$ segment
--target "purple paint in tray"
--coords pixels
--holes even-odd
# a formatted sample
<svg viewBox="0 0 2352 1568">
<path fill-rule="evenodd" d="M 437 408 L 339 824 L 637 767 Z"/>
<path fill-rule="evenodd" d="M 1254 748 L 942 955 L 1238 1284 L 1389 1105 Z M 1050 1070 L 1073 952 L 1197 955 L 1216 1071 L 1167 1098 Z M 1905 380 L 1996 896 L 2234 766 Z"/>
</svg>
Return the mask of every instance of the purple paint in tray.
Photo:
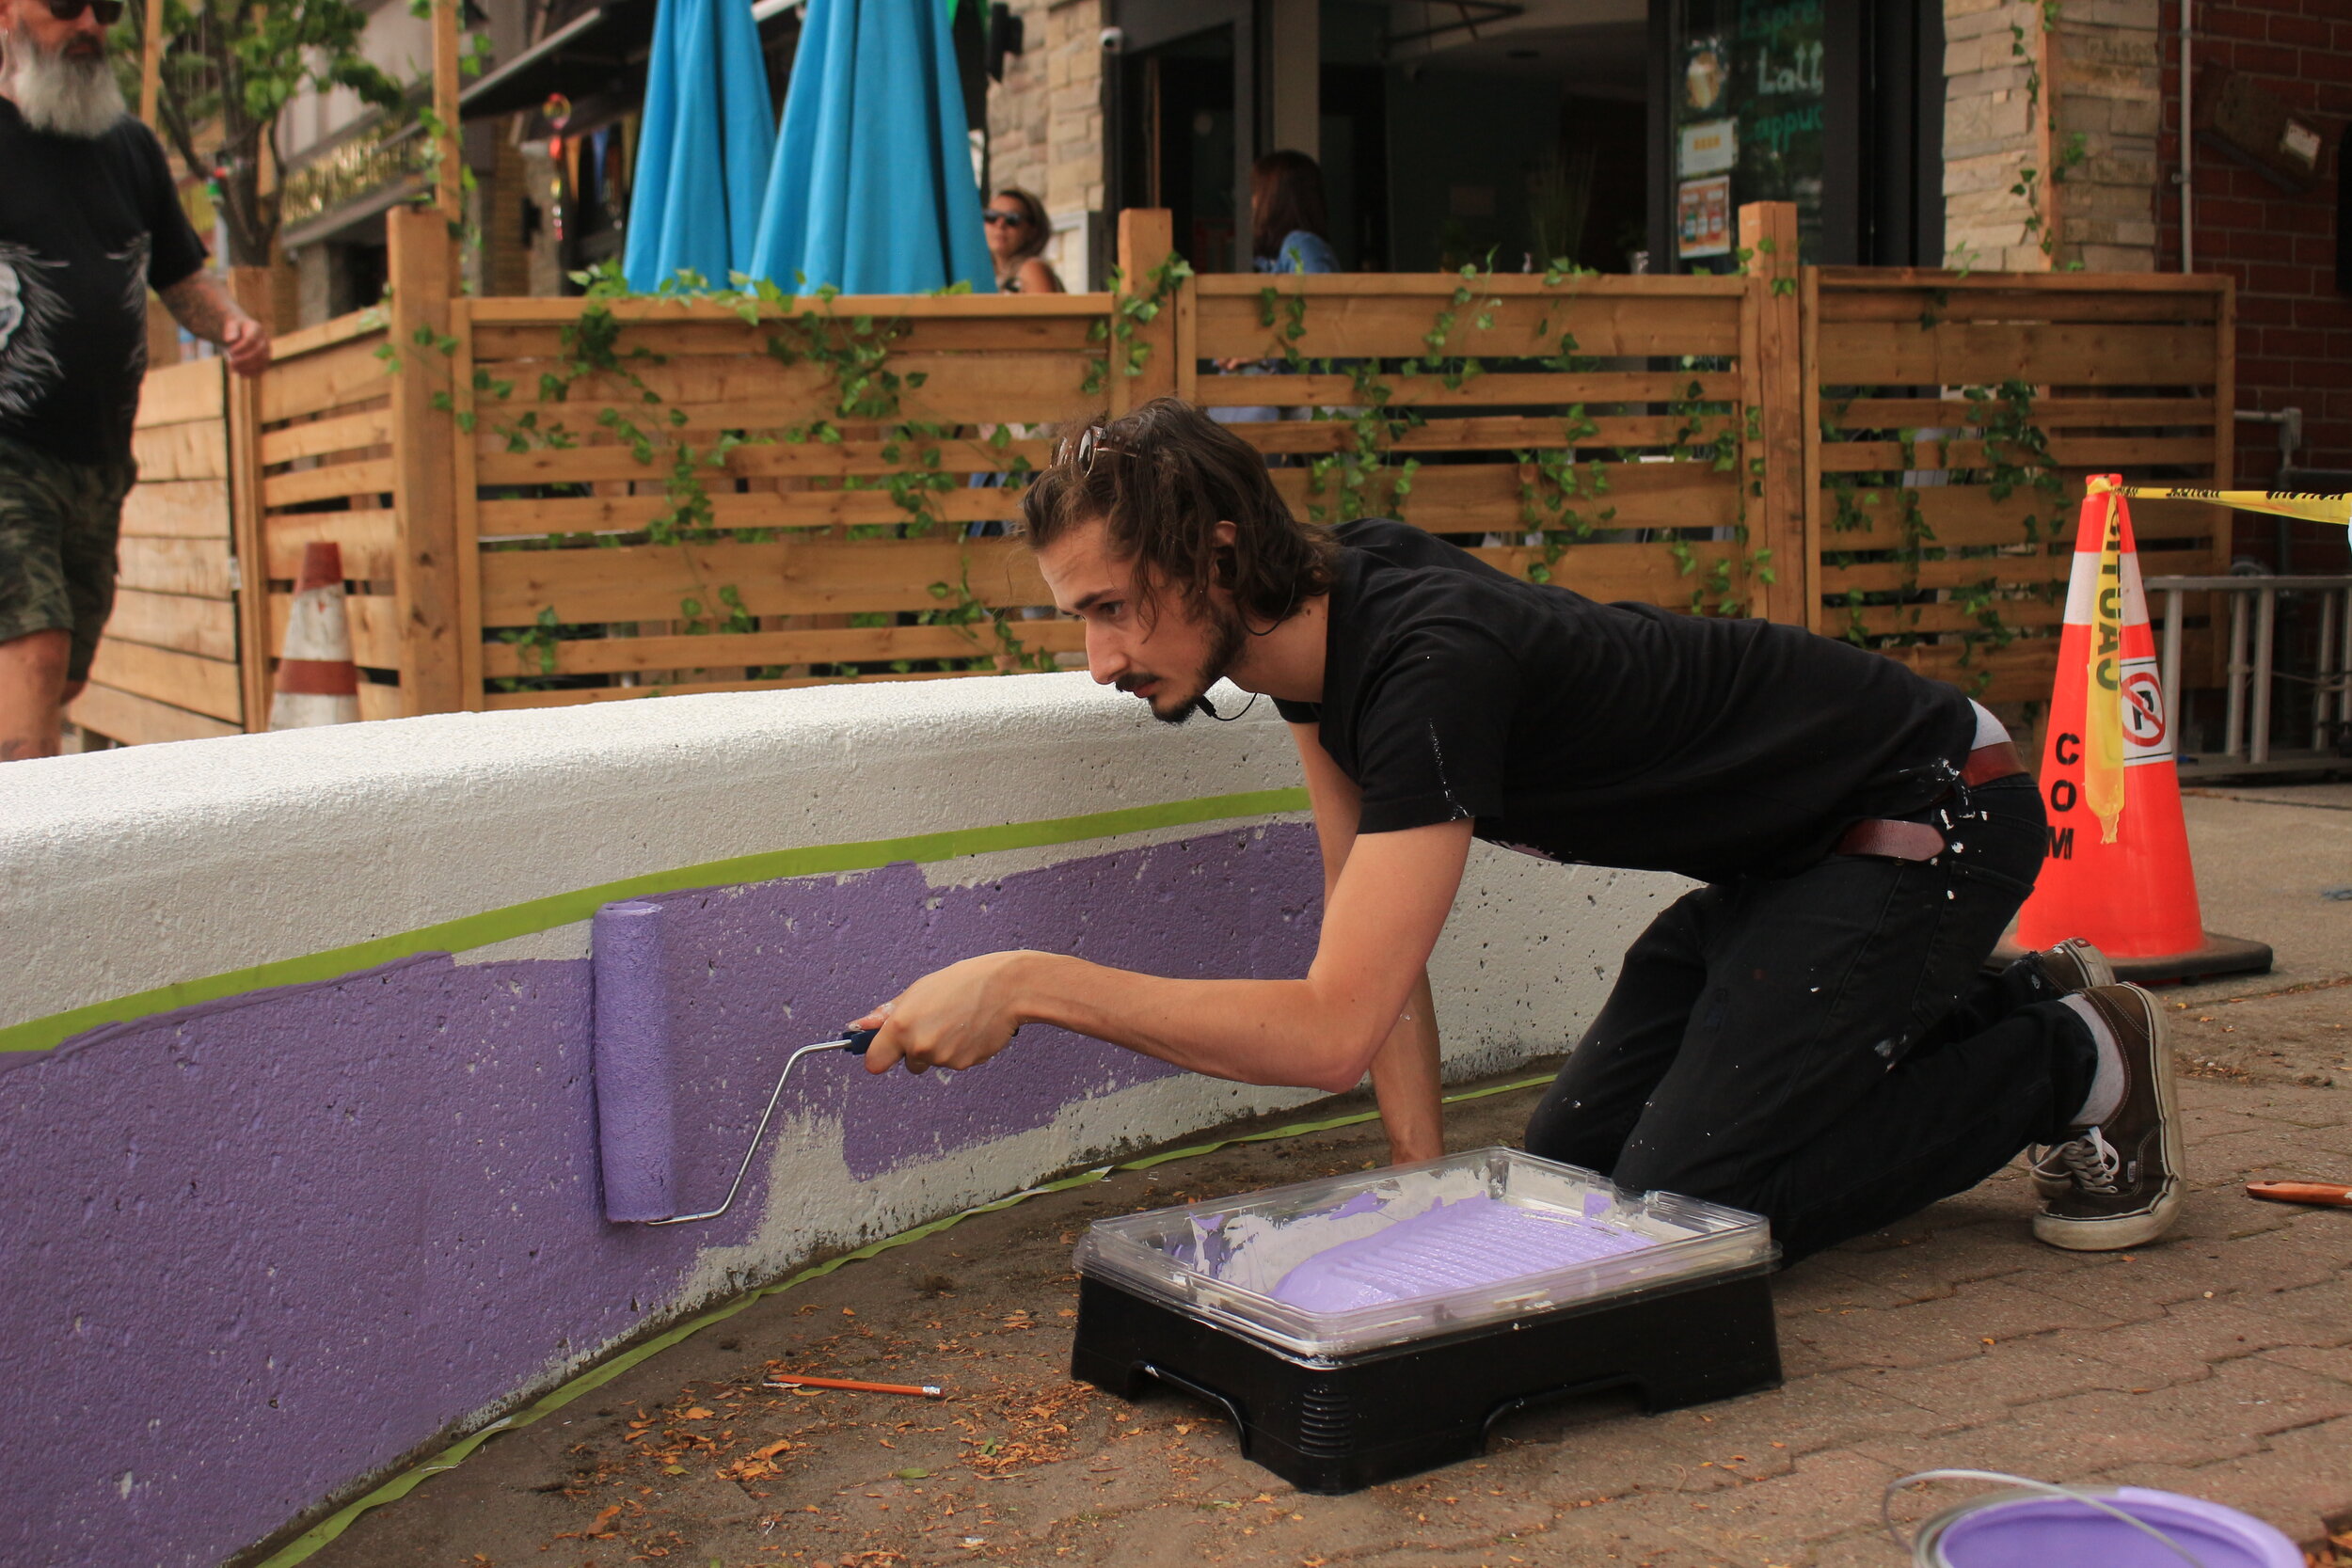
<svg viewBox="0 0 2352 1568">
<path fill-rule="evenodd" d="M 1313 1255 L 1287 1273 L 1271 1292 L 1274 1298 L 1314 1312 L 1333 1312 L 1497 1282 L 1654 1245 L 1649 1238 L 1582 1217 L 1509 1206 L 1486 1196 L 1472 1196 L 1450 1204 L 1441 1200 L 1428 1210 L 1370 1236 L 1340 1243 Z"/>
<path fill-rule="evenodd" d="M 1504 1148 L 1488 1148 L 1416 1165 L 1308 1181 L 1237 1197 L 1097 1221 L 1076 1250 L 1079 1271 L 1160 1301 L 1188 1315 L 1305 1356 L 1336 1357 L 1411 1339 L 1769 1264 L 1776 1253 L 1761 1217 L 1669 1194 L 1628 1195 L 1598 1175 Z"/>
</svg>

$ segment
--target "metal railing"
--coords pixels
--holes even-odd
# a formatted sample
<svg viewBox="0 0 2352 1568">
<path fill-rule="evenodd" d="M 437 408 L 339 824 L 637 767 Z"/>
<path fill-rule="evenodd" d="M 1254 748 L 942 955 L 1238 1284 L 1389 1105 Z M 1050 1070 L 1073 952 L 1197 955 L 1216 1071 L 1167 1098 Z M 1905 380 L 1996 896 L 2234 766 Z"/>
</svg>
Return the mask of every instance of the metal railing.
<svg viewBox="0 0 2352 1568">
<path fill-rule="evenodd" d="M 2352 731 L 2352 576 L 2223 575 L 2149 578 L 2144 585 L 2151 594 L 2162 594 L 2161 671 L 2168 733 L 2178 735 L 2184 598 L 2189 593 L 2209 592 L 2230 594 L 2229 659 L 2225 680 L 2223 745 L 2218 761 L 2205 764 L 2205 771 L 2218 771 L 2233 764 L 2270 769 L 2352 768 L 2352 758 L 2328 755 L 2330 737 Z M 2280 669 L 2276 647 L 2280 594 L 2315 594 L 2319 616 L 2315 668 L 2310 674 Z M 2271 742 L 2274 688 L 2281 681 L 2310 687 L 2314 755 L 2273 759 Z"/>
</svg>

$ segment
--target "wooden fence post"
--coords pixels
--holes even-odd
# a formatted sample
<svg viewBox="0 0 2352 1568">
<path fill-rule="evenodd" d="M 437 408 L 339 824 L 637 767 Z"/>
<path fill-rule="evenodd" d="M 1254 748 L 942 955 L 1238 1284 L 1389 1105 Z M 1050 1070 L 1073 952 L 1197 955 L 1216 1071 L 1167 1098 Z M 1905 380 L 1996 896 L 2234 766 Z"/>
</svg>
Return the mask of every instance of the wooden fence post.
<svg viewBox="0 0 2352 1568">
<path fill-rule="evenodd" d="M 262 470 L 260 454 L 262 380 L 230 373 L 223 359 L 224 410 L 228 438 L 228 487 L 231 547 L 237 562 L 235 603 L 243 727 L 248 733 L 260 733 L 268 727 L 276 650 L 269 645 L 269 572 L 263 526 Z M 273 268 L 238 266 L 229 271 L 229 291 L 236 303 L 258 320 L 271 323 L 274 294 Z"/>
<path fill-rule="evenodd" d="M 1156 397 L 1178 395 L 1180 369 L 1177 353 L 1177 300 L 1173 293 L 1158 300 L 1158 311 L 1148 322 L 1125 316 L 1119 306 L 1129 299 L 1151 299 L 1156 290 L 1153 276 L 1172 252 L 1172 220 L 1168 210 L 1127 209 L 1120 213 L 1118 237 L 1120 285 L 1108 350 L 1107 391 L 1110 413 L 1116 418 Z M 1135 349 L 1146 350 L 1138 373 L 1128 374 Z M 1129 334 L 1121 335 L 1121 322 L 1128 325 Z"/>
<path fill-rule="evenodd" d="M 1745 312 L 1754 325 L 1741 333 L 1754 365 L 1744 380 L 1760 413 L 1760 440 L 1746 443 L 1745 505 L 1751 555 L 1767 550 L 1774 582 L 1760 592 L 1750 583 L 1755 611 L 1776 622 L 1806 626 L 1813 571 L 1805 546 L 1804 459 L 1797 222 L 1793 203 L 1747 204 L 1739 210 L 1739 244 L 1748 259 Z M 1760 473 L 1752 460 L 1762 458 Z"/>
<path fill-rule="evenodd" d="M 401 642 L 401 711 L 404 716 L 457 711 L 465 706 L 460 646 L 463 628 L 455 491 L 458 436 L 453 400 L 455 356 L 441 348 L 449 336 L 457 260 L 446 215 L 435 208 L 400 207 L 389 212 L 389 340 L 400 368 L 391 391 L 394 501 L 399 537 L 396 603 Z"/>
</svg>

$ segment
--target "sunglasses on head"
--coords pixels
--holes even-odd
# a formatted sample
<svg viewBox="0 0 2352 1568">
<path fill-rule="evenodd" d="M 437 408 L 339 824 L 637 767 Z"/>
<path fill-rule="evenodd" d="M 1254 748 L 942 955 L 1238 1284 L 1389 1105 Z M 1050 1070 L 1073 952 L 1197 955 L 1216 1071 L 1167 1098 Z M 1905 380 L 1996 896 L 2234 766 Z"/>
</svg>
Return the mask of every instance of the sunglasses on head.
<svg viewBox="0 0 2352 1568">
<path fill-rule="evenodd" d="M 61 23 L 71 23 L 79 19 L 85 10 L 93 11 L 101 25 L 111 26 L 119 21 L 123 13 L 125 0 L 46 0 L 47 8 L 54 19 Z"/>
<path fill-rule="evenodd" d="M 983 221 L 985 225 L 1015 227 L 1025 226 L 1027 220 L 1023 214 L 991 209 L 983 212 Z M 65 0 L 69 4 L 80 5 L 81 0 Z M 119 9 L 119 0 L 114 0 L 118 12 Z"/>
<path fill-rule="evenodd" d="M 1083 474 L 1090 475 L 1095 457 L 1102 453 L 1124 455 L 1122 450 L 1110 446 L 1103 439 L 1107 433 L 1102 424 L 1089 426 L 1075 437 L 1063 441 L 1057 454 L 1057 463 L 1075 467 Z"/>
</svg>

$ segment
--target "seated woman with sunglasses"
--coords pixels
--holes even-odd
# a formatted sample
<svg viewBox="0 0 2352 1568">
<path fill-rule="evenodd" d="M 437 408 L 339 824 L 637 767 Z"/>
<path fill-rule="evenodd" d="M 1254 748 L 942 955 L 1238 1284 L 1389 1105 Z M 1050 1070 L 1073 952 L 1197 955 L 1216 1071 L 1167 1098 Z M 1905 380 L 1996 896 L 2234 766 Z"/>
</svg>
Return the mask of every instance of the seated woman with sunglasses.
<svg viewBox="0 0 2352 1568">
<path fill-rule="evenodd" d="M 1041 255 L 1053 234 L 1050 222 L 1040 199 L 1025 190 L 1009 187 L 996 193 L 982 214 L 999 292 L 1025 293 L 1061 293 L 1067 292 L 1052 267 Z"/>
<path fill-rule="evenodd" d="M 163 150 L 151 132 L 128 116 L 107 55 L 107 27 L 121 18 L 123 0 L 0 0 L 0 761 L 55 753 L 63 705 L 78 694 L 112 604 L 120 506 L 135 477 L 130 446 L 147 354 L 146 293 L 151 286 L 189 332 L 222 346 L 232 369 L 257 375 L 269 360 L 269 337 L 202 271 L 206 250 L 181 209 Z"/>
</svg>

